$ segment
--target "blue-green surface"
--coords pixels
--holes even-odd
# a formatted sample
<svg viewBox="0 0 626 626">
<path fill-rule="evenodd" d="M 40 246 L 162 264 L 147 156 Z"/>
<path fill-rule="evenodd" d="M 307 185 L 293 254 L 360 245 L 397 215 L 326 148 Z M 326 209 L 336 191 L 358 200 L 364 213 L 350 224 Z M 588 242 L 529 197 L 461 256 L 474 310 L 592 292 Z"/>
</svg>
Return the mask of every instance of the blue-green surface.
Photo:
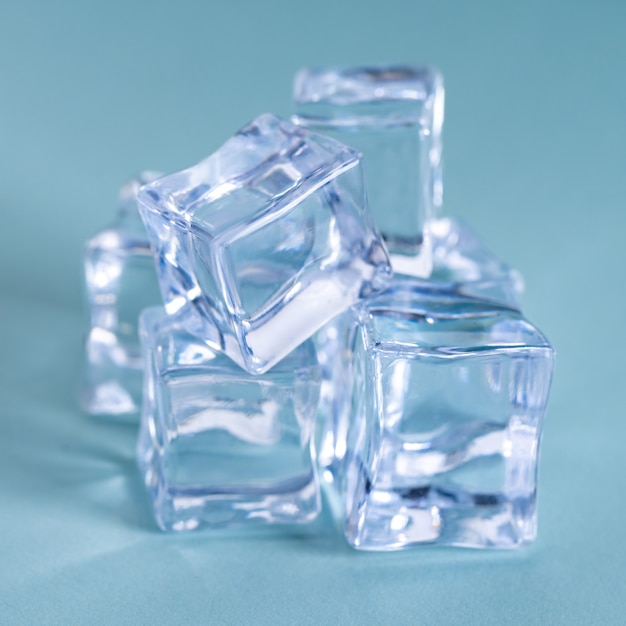
<svg viewBox="0 0 626 626">
<path fill-rule="evenodd" d="M 626 609 L 626 372 L 624 212 L 626 149 L 626 4 L 618 2 L 332 2 L 107 2 L 4 0 L 0 5 L 0 346 L 0 624 L 285 623 L 622 624 Z M 543 443 L 539 499 L 539 539 L 532 548 L 514 554 L 431 549 L 389 554 L 361 554 L 348 550 L 327 514 L 311 527 L 166 537 L 155 530 L 133 461 L 134 428 L 86 418 L 77 411 L 75 398 L 80 364 L 80 251 L 83 240 L 111 218 L 118 186 L 142 168 L 170 171 L 193 163 L 215 149 L 232 132 L 262 111 L 289 114 L 291 76 L 302 65 L 424 61 L 435 63 L 444 71 L 447 89 L 445 140 L 445 209 L 468 220 L 527 280 L 526 313 L 555 343 L 558 363 Z"/>
</svg>

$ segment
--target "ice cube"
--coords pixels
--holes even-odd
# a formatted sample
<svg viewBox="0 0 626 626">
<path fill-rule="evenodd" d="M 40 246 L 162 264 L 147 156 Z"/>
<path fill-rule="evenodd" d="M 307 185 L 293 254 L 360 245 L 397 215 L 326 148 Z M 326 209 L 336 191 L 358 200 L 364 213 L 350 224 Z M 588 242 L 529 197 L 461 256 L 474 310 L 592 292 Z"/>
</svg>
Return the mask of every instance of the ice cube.
<svg viewBox="0 0 626 626">
<path fill-rule="evenodd" d="M 427 67 L 389 67 L 323 68 L 303 69 L 296 75 L 293 94 L 296 113 L 294 121 L 310 129 L 327 134 L 362 152 L 370 208 L 388 247 L 395 272 L 428 277 L 431 267 L 430 247 L 424 225 L 430 220 L 436 218 L 442 197 L 441 174 L 441 135 L 444 112 L 444 92 L 442 76 L 434 69 Z"/>
<path fill-rule="evenodd" d="M 336 315 L 363 298 L 382 290 L 390 281 L 391 269 L 384 245 L 366 205 L 359 154 L 339 143 L 266 113 L 241 130 L 210 157 L 190 169 L 159 179 L 139 192 L 140 209 L 158 259 L 160 285 L 169 314 L 190 306 L 193 311 L 193 333 L 204 338 L 209 346 L 222 351 L 250 373 L 264 373 Z"/>
<path fill-rule="evenodd" d="M 147 235 L 137 209 L 136 195 L 140 186 L 157 178 L 160 174 L 145 172 L 122 188 L 118 213 L 114 224 L 97 234 L 86 243 L 84 254 L 85 283 L 89 318 L 89 327 L 85 344 L 85 365 L 80 404 L 90 414 L 136 414 L 141 406 L 142 367 L 137 325 L 139 315 L 143 308 L 161 303 L 153 259 Z"/>
<path fill-rule="evenodd" d="M 512 548 L 532 542 L 536 534 L 537 457 L 541 430 L 551 381 L 554 353 L 546 338 L 516 310 L 481 300 L 454 295 L 424 293 L 408 283 L 401 283 L 360 308 L 360 328 L 356 335 L 351 416 L 347 442 L 348 453 L 343 484 L 346 538 L 353 547 L 368 550 L 391 550 L 427 543 L 474 547 Z"/>
<path fill-rule="evenodd" d="M 459 219 L 446 217 L 430 221 L 427 226 L 428 235 L 432 247 L 433 267 L 429 279 L 411 278 L 412 283 L 424 290 L 454 293 L 484 299 L 520 310 L 524 284 L 522 275 L 497 256 L 485 241 L 469 226 Z"/>
<path fill-rule="evenodd" d="M 164 530 L 187 530 L 253 523 L 310 522 L 320 511 L 319 483 L 313 458 L 312 435 L 319 394 L 320 377 L 315 350 L 310 340 L 302 344 L 268 373 L 258 376 L 245 372 L 223 354 L 213 350 L 202 340 L 188 333 L 179 315 L 168 316 L 162 307 L 152 307 L 141 315 L 141 332 L 146 364 L 144 401 L 138 446 L 138 461 L 150 493 L 157 523 Z"/>
</svg>

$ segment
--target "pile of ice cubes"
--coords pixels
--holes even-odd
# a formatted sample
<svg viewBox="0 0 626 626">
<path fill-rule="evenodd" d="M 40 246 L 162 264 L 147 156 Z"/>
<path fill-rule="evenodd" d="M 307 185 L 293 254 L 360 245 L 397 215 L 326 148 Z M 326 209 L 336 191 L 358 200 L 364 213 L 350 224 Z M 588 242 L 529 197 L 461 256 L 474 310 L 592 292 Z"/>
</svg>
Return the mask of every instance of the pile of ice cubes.
<svg viewBox="0 0 626 626">
<path fill-rule="evenodd" d="M 118 222 L 87 243 L 85 261 L 91 323 L 86 343 L 86 377 L 82 400 L 88 413 L 132 414 L 142 408 L 137 460 L 150 494 L 157 524 L 166 531 L 256 523 L 310 522 L 320 512 L 322 483 L 352 547 L 369 550 L 389 550 L 429 543 L 476 547 L 516 547 L 534 540 L 536 533 L 536 484 L 538 447 L 555 355 L 547 339 L 520 313 L 521 276 L 496 257 L 476 234 L 458 220 L 438 216 L 442 197 L 440 156 L 444 90 L 441 75 L 429 67 L 305 69 L 295 77 L 295 115 L 289 122 L 267 113 L 252 121 L 201 163 L 169 176 L 147 173 L 123 189 Z"/>
</svg>

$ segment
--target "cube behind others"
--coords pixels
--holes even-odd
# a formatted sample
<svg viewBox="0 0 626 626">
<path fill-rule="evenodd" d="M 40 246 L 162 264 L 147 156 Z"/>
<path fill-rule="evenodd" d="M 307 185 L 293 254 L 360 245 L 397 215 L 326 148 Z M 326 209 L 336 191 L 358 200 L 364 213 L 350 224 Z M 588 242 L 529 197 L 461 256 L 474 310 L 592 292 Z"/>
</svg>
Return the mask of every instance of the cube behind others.
<svg viewBox="0 0 626 626">
<path fill-rule="evenodd" d="M 310 68 L 301 70 L 295 77 L 293 97 L 296 114 L 293 121 L 303 126 L 328 135 L 362 152 L 370 208 L 391 255 L 394 273 L 425 277 L 431 273 L 432 261 L 426 224 L 437 217 L 442 198 L 441 171 L 441 136 L 444 113 L 444 90 L 442 75 L 435 68 L 414 66 L 385 66 L 346 68 Z"/>
</svg>

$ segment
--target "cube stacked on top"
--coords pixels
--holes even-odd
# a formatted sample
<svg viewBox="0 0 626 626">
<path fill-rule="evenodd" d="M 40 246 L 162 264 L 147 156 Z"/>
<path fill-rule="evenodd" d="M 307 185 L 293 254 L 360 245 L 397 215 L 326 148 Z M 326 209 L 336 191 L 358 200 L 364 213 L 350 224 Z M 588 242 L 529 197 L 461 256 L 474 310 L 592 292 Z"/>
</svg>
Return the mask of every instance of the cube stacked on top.
<svg viewBox="0 0 626 626">
<path fill-rule="evenodd" d="M 145 186 L 138 195 L 140 210 L 158 260 L 159 280 L 168 313 L 173 313 L 188 305 L 195 313 L 195 331 L 212 347 L 225 353 L 248 373 L 263 374 L 340 312 L 388 285 L 392 275 L 387 252 L 367 207 L 359 153 L 333 140 L 302 129 L 271 115 L 263 115 L 244 128 L 206 160 L 193 167 Z"/>
</svg>

